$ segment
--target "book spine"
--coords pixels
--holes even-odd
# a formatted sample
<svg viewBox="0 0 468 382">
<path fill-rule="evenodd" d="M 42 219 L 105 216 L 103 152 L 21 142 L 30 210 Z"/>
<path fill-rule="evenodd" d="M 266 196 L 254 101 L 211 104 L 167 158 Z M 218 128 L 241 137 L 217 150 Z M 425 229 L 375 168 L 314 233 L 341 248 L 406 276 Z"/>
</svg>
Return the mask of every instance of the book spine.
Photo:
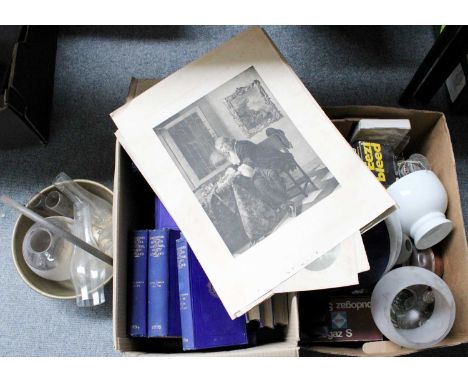
<svg viewBox="0 0 468 382">
<path fill-rule="evenodd" d="M 274 328 L 273 313 L 273 309 L 272 302 L 271 298 L 264 300 L 260 305 L 260 310 L 261 320 L 264 327 L 273 328 Z"/>
<path fill-rule="evenodd" d="M 148 230 L 137 230 L 131 232 L 131 252 L 130 254 L 132 263 L 131 268 L 131 301 L 129 305 L 130 310 L 129 331 L 129 335 L 135 337 L 147 337 L 147 268 L 148 246 Z"/>
<path fill-rule="evenodd" d="M 288 324 L 289 320 L 288 296 L 285 292 L 280 294 L 276 294 L 272 297 L 273 311 L 273 317 L 274 325 L 280 325 L 285 326 Z"/>
<path fill-rule="evenodd" d="M 247 317 L 249 322 L 252 321 L 257 321 L 260 323 L 261 323 L 260 312 L 260 307 L 261 306 L 257 305 L 247 312 Z"/>
<path fill-rule="evenodd" d="M 193 318 L 191 295 L 190 271 L 188 247 L 187 243 L 185 239 L 179 239 L 176 244 L 177 254 L 178 278 L 179 289 L 180 309 L 181 326 L 183 350 L 191 350 L 195 349 L 194 327 Z"/>
<path fill-rule="evenodd" d="M 168 257 L 169 241 L 169 231 L 166 229 L 149 230 L 148 270 L 148 337 L 164 337 L 168 335 L 168 324 L 169 286 L 169 261 Z"/>
<path fill-rule="evenodd" d="M 172 336 L 181 337 L 180 305 L 179 292 L 177 259 L 176 242 L 180 237 L 180 231 L 171 229 L 169 232 L 168 251 L 169 275 L 169 291 L 168 336 Z"/>
</svg>

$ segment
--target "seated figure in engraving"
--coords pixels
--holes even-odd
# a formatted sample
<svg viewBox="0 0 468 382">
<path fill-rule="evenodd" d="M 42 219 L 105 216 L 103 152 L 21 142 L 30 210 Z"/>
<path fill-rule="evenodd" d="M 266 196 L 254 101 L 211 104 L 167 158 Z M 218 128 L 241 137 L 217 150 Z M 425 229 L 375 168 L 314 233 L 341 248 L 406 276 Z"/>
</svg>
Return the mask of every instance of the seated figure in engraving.
<svg viewBox="0 0 468 382">
<path fill-rule="evenodd" d="M 284 210 L 291 214 L 294 212 L 294 204 L 290 201 L 286 191 L 284 180 L 280 175 L 280 173 L 294 167 L 292 156 L 289 152 L 283 152 L 273 147 L 253 143 L 247 140 L 239 140 L 223 137 L 218 137 L 215 143 L 215 147 L 217 151 L 225 155 L 232 164 L 236 174 L 240 175 L 251 180 L 260 197 L 273 209 L 277 211 Z"/>
</svg>

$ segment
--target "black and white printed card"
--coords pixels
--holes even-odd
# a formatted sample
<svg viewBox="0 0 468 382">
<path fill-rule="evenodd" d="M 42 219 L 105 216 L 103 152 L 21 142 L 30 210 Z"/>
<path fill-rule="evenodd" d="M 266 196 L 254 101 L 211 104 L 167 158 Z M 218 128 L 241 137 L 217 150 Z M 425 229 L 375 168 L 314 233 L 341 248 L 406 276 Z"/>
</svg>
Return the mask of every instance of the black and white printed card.
<svg viewBox="0 0 468 382">
<path fill-rule="evenodd" d="M 261 28 L 250 28 L 218 48 L 163 80 L 113 113 L 112 117 L 118 128 L 117 138 L 180 227 L 231 317 L 238 317 L 271 295 L 274 288 L 353 234 L 393 210 L 394 202 L 357 156 L 324 113 Z"/>
</svg>

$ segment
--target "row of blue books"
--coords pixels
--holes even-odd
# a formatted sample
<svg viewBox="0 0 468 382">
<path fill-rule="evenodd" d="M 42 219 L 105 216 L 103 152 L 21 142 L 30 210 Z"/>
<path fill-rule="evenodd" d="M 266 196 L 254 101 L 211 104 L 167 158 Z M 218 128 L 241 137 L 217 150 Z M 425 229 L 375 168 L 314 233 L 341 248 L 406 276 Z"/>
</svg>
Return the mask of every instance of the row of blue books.
<svg viewBox="0 0 468 382">
<path fill-rule="evenodd" d="M 248 341 L 245 316 L 232 321 L 187 242 L 174 223 L 169 220 L 170 216 L 162 217 L 167 212 L 161 203 L 157 203 L 156 222 L 157 228 L 153 230 L 136 230 L 131 233 L 130 295 L 129 314 L 129 335 L 133 337 L 182 337 L 182 350 L 191 350 L 246 345 Z M 167 227 L 160 228 L 162 224 Z"/>
<path fill-rule="evenodd" d="M 132 243 L 131 286 L 130 321 L 129 334 L 134 337 L 154 337 L 181 336 L 177 271 L 177 260 L 175 256 L 175 242 L 180 236 L 179 231 L 168 229 L 155 229 L 153 230 L 137 230 L 132 232 Z"/>
</svg>

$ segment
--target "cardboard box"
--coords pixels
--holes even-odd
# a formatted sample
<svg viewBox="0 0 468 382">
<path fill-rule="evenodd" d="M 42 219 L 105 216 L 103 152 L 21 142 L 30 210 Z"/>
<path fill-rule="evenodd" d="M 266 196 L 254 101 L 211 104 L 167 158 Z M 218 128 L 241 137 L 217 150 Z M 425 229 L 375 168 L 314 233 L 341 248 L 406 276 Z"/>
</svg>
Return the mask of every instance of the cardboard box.
<svg viewBox="0 0 468 382">
<path fill-rule="evenodd" d="M 353 122 L 361 118 L 408 118 L 412 122 L 411 141 L 407 149 L 408 153 L 419 152 L 427 156 L 435 173 L 439 176 L 447 191 L 449 199 L 447 217 L 454 222 L 454 230 L 441 246 L 445 270 L 444 278 L 454 294 L 457 307 L 457 315 L 453 329 L 449 335 L 439 346 L 450 346 L 468 342 L 468 301 L 464 296 L 468 287 L 468 254 L 454 158 L 449 132 L 444 115 L 438 112 L 422 111 L 370 106 L 327 107 L 325 111 L 345 137 L 349 134 Z M 172 339 L 135 339 L 127 336 L 127 240 L 128 232 L 136 227 L 136 217 L 134 212 L 137 208 L 138 194 L 135 186 L 129 181 L 131 176 L 131 160 L 117 141 L 114 186 L 114 271 L 113 332 L 115 349 L 129 355 L 193 355 L 189 353 L 180 353 Z M 291 294 L 289 299 L 290 307 L 289 323 L 284 341 L 245 349 L 196 353 L 196 355 L 237 356 L 299 356 L 299 332 L 298 299 L 295 294 Z M 360 348 L 331 347 L 321 346 L 304 346 L 302 349 L 340 355 L 398 355 L 412 353 L 412 350 L 402 348 L 388 341 L 367 342 Z M 154 84 L 155 80 L 146 80 L 134 85 L 129 93 L 137 94 Z"/>
<path fill-rule="evenodd" d="M 301 343 L 328 346 L 332 344 L 335 346 L 352 346 L 371 341 L 383 341 L 383 336 L 374 322 L 371 312 L 371 297 L 368 293 L 356 294 L 336 292 L 336 295 L 322 291 L 301 293 L 299 307 L 299 311 L 301 334 L 300 332 Z"/>
<path fill-rule="evenodd" d="M 406 155 L 417 151 L 427 157 L 432 167 L 433 171 L 437 174 L 447 191 L 449 202 L 446 215 L 454 224 L 454 231 L 438 246 L 438 250 L 442 255 L 445 269 L 443 278 L 450 288 L 454 296 L 457 310 L 454 326 L 446 339 L 435 347 L 452 346 L 468 342 L 468 300 L 465 296 L 468 285 L 468 251 L 458 185 L 455 160 L 452 147 L 449 130 L 443 113 L 437 112 L 373 106 L 346 106 L 325 108 L 325 112 L 333 120 L 338 120 L 336 124 L 338 128 L 349 128 L 349 123 L 362 118 L 405 118 L 410 119 L 412 128 L 410 134 L 411 140 L 405 151 Z M 331 354 L 357 356 L 394 356 L 414 353 L 414 350 L 403 348 L 389 341 L 367 342 L 362 347 L 358 348 L 315 346 L 305 346 L 301 349 L 316 351 Z"/>
<path fill-rule="evenodd" d="M 188 353 L 182 353 L 180 346 L 180 340 L 160 338 L 132 338 L 127 335 L 127 274 L 128 244 L 127 240 L 129 231 L 136 228 L 140 218 L 146 221 L 146 217 L 136 216 L 137 204 L 141 202 L 139 195 L 138 186 L 129 182 L 132 172 L 131 160 L 117 141 L 116 148 L 114 186 L 113 225 L 114 255 L 113 314 L 113 336 L 115 349 L 129 355 L 155 354 L 160 355 L 166 354 L 179 355 L 192 355 Z M 286 330 L 285 341 L 243 349 L 205 352 L 197 352 L 196 355 L 237 356 L 298 356 L 299 350 L 298 343 L 299 339 L 298 318 L 297 298 L 296 294 L 289 294 L 290 311 L 289 324 Z"/>
</svg>

